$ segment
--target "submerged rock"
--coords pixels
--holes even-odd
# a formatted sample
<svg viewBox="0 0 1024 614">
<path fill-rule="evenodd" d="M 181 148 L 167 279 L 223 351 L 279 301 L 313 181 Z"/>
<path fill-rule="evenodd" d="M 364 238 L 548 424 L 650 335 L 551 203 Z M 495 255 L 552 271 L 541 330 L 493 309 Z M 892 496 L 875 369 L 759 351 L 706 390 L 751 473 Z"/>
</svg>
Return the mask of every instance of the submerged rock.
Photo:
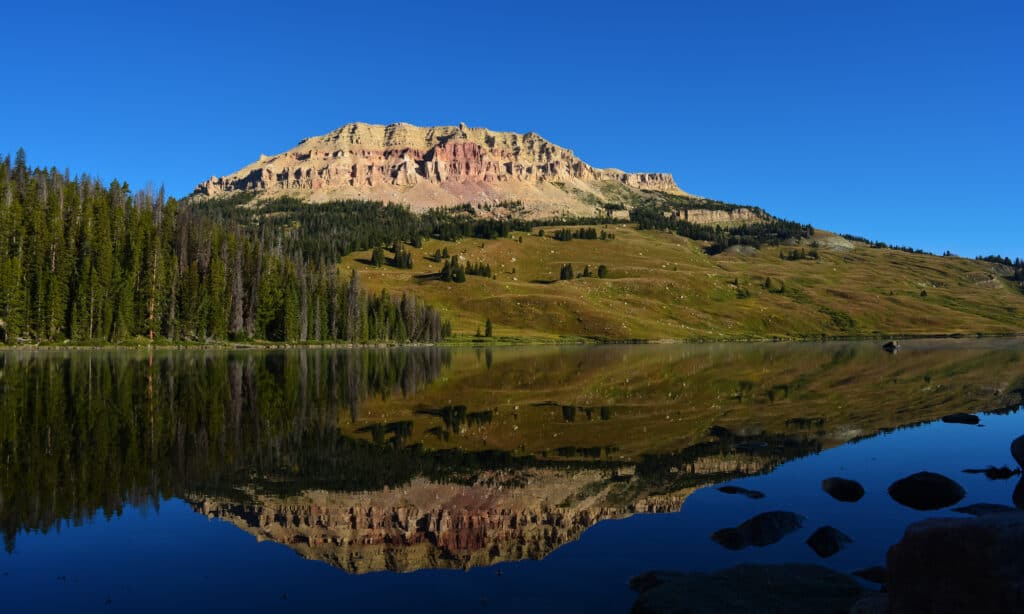
<svg viewBox="0 0 1024 614">
<path fill-rule="evenodd" d="M 762 547 L 774 544 L 790 533 L 802 527 L 805 518 L 794 513 L 782 511 L 772 511 L 757 515 L 734 528 L 721 529 L 712 534 L 711 539 L 730 550 L 737 550 L 752 546 Z"/>
<path fill-rule="evenodd" d="M 902 505 L 918 510 L 936 510 L 951 506 L 962 500 L 966 493 L 958 483 L 942 475 L 930 472 L 920 472 L 896 481 L 888 488 L 888 493 L 894 500 Z"/>
<path fill-rule="evenodd" d="M 834 527 L 829 526 L 825 526 L 818 529 L 810 536 L 806 542 L 819 557 L 827 558 L 832 556 L 854 540 Z"/>
<path fill-rule="evenodd" d="M 844 502 L 854 502 L 858 501 L 864 496 L 865 492 L 863 488 L 858 482 L 838 477 L 831 477 L 822 481 L 822 486 L 823 490 L 835 499 Z"/>
<path fill-rule="evenodd" d="M 635 614 L 687 613 L 692 614 L 719 613 L 815 614 L 834 612 L 848 612 L 861 598 L 872 594 L 851 577 L 823 567 L 812 565 L 787 564 L 783 565 L 743 565 L 715 573 L 678 573 L 652 572 L 635 578 L 630 586 L 640 593 L 632 609 Z"/>
<path fill-rule="evenodd" d="M 889 577 L 888 589 L 893 612 L 931 612 L 937 614 L 960 612 L 1024 612 L 1024 524 L 1024 513 L 1015 512 L 992 514 L 977 518 L 941 518 L 922 521 L 908 527 L 901 541 L 890 548 L 887 558 Z"/>
<path fill-rule="evenodd" d="M 752 499 L 761 499 L 766 496 L 763 492 L 730 485 L 718 487 L 719 491 L 725 494 L 736 495 L 742 495 Z"/>
<path fill-rule="evenodd" d="M 983 503 L 975 504 L 951 509 L 951 511 L 974 516 L 983 516 L 996 513 L 1015 511 L 1015 508 L 1001 504 Z"/>
<path fill-rule="evenodd" d="M 942 417 L 942 422 L 947 423 L 974 425 L 980 424 L 980 419 L 976 415 L 965 413 L 955 413 Z"/>
</svg>

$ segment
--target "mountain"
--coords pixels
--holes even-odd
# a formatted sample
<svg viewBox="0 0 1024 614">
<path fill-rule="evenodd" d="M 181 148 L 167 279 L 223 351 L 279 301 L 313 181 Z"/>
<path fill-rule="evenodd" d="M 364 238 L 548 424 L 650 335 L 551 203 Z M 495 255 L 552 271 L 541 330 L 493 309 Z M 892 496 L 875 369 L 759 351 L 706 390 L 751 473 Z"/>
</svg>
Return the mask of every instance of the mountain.
<svg viewBox="0 0 1024 614">
<path fill-rule="evenodd" d="M 353 574 L 388 570 L 402 572 L 431 568 L 463 569 L 525 559 L 541 559 L 602 520 L 624 518 L 637 513 L 667 513 L 677 511 L 695 486 L 664 494 L 633 493 L 630 482 L 609 469 L 540 469 L 483 471 L 469 484 L 439 483 L 418 476 L 400 488 L 354 493 L 324 490 L 305 490 L 290 496 L 241 491 L 231 496 L 210 496 L 200 492 L 187 493 L 184 498 L 197 513 L 229 522 L 262 540 L 267 539 L 287 545 L 307 559 L 320 560 Z M 765 472 L 781 460 L 763 461 L 757 468 Z M 726 459 L 715 463 L 731 470 L 737 464 Z M 697 476 L 699 483 L 712 483 L 715 475 Z"/>
<path fill-rule="evenodd" d="M 213 177 L 197 186 L 193 195 L 214 197 L 237 192 L 251 192 L 266 196 L 288 195 L 315 202 L 343 199 L 360 199 L 408 204 L 415 210 L 464 204 L 485 205 L 519 202 L 524 205 L 523 217 L 539 218 L 560 215 L 590 216 L 604 213 L 604 204 L 617 204 L 651 191 L 674 195 L 684 195 L 669 173 L 629 173 L 615 169 L 597 169 L 577 158 L 572 151 L 555 145 L 532 131 L 522 134 L 459 126 L 419 127 L 403 123 L 384 125 L 350 123 L 325 135 L 303 139 L 294 149 L 272 156 L 261 156 L 257 161 L 234 173 L 221 177 Z"/>
</svg>

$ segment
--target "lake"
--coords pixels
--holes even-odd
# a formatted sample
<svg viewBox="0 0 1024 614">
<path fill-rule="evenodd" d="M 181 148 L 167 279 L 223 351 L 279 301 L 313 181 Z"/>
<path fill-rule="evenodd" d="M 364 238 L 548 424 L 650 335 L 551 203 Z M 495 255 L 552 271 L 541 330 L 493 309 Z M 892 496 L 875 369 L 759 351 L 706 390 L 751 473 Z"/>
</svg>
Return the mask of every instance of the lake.
<svg viewBox="0 0 1024 614">
<path fill-rule="evenodd" d="M 330 350 L 0 351 L 0 505 L 5 551 L 0 557 L 0 586 L 6 611 L 179 611 L 186 608 L 260 611 L 308 608 L 369 611 L 628 611 L 635 598 L 627 581 L 648 570 L 718 570 L 742 563 L 806 562 L 847 572 L 884 563 L 886 551 L 915 520 L 957 511 L 918 511 L 896 503 L 886 492 L 892 481 L 925 469 L 956 479 L 968 493 L 961 503 L 1011 503 L 1018 477 L 964 471 L 1006 466 L 1016 469 L 1008 444 L 1024 432 L 1024 344 L 1020 339 L 910 340 L 893 355 L 876 342 L 497 347 Z M 803 526 L 770 545 L 730 548 L 710 536 L 775 509 L 804 516 Z M 822 525 L 836 526 L 853 540 L 836 554 L 823 559 L 804 542 Z M 856 503 L 837 501 L 822 490 L 822 480 L 835 476 L 857 480 L 866 492 Z M 980 426 L 941 422 L 941 417 L 958 412 L 978 413 Z M 721 492 L 723 484 L 763 493 L 761 498 Z"/>
</svg>

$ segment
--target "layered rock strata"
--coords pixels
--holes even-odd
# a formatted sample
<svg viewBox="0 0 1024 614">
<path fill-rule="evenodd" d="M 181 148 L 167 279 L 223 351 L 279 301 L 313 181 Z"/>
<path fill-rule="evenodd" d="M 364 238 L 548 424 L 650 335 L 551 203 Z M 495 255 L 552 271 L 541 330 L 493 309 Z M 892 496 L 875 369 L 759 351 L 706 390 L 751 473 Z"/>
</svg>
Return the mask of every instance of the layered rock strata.
<svg viewBox="0 0 1024 614">
<path fill-rule="evenodd" d="M 326 135 L 304 139 L 295 148 L 275 156 L 261 156 L 257 161 L 232 174 L 211 178 L 196 186 L 195 196 L 218 196 L 240 192 L 252 192 L 264 195 L 290 195 L 316 202 L 345 198 L 355 198 L 403 203 L 418 209 L 467 203 L 479 205 L 518 201 L 528 208 L 525 213 L 538 217 L 560 214 L 591 215 L 606 202 L 621 200 L 622 194 L 650 190 L 683 195 L 670 173 L 629 173 L 615 169 L 597 169 L 579 159 L 569 150 L 553 144 L 535 133 L 498 132 L 465 126 L 419 127 L 401 123 L 384 126 L 352 122 Z"/>
</svg>

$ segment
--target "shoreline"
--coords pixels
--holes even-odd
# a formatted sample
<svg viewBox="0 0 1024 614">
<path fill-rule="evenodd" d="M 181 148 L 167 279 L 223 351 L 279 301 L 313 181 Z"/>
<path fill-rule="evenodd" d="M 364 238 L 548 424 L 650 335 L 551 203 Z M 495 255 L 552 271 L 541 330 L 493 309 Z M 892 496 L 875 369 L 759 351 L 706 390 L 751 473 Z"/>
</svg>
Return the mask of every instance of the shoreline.
<svg viewBox="0 0 1024 614">
<path fill-rule="evenodd" d="M 641 339 L 608 339 L 581 337 L 464 337 L 433 343 L 354 343 L 332 342 L 264 342 L 260 341 L 230 342 L 162 343 L 59 344 L 55 343 L 0 345 L 0 351 L 59 351 L 64 350 L 85 351 L 112 350 L 116 351 L 195 350 L 256 351 L 302 349 L 386 349 L 436 347 L 458 348 L 463 347 L 495 347 L 569 345 L 653 345 L 698 344 L 784 343 L 855 341 L 971 339 L 1024 338 L 1024 331 L 1001 333 L 922 333 L 833 336 L 829 335 L 746 337 L 721 339 L 708 337 Z"/>
</svg>

